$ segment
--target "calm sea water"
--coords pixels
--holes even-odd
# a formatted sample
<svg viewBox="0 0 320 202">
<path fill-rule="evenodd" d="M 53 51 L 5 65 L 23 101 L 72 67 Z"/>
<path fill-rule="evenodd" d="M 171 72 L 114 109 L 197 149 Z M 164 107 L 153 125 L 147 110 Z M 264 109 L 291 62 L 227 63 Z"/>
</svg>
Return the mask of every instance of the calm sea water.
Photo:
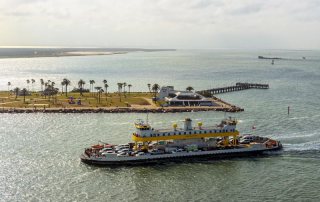
<svg viewBox="0 0 320 202">
<path fill-rule="evenodd" d="M 116 143 L 124 143 L 130 141 L 130 132 L 134 129 L 132 123 L 136 118 L 147 118 L 144 114 L 0 114 L 0 201 L 164 201 L 317 201 L 319 197 L 320 177 L 320 92 L 320 51 L 279 51 L 275 50 L 255 51 L 235 51 L 229 50 L 201 51 L 150 52 L 135 52 L 122 55 L 77 57 L 1 59 L 0 89 L 7 90 L 7 81 L 12 82 L 13 86 L 27 87 L 25 80 L 33 78 L 36 82 L 33 88 L 38 89 L 39 78 L 49 79 L 58 83 L 65 77 L 69 78 L 75 85 L 80 78 L 87 80 L 94 79 L 97 85 L 107 78 L 111 91 L 116 90 L 116 82 L 132 83 L 134 91 L 147 91 L 147 83 L 158 83 L 162 85 L 174 85 L 178 90 L 190 85 L 198 90 L 227 85 L 242 81 L 269 83 L 271 88 L 267 90 L 250 90 L 219 95 L 225 100 L 245 108 L 244 112 L 226 115 L 234 116 L 240 120 L 238 128 L 244 133 L 253 133 L 275 138 L 281 140 L 285 146 L 284 151 L 275 153 L 275 155 L 261 158 L 244 158 L 206 162 L 162 165 L 143 167 L 105 168 L 94 167 L 82 164 L 78 158 L 83 148 L 100 140 Z M 206 125 L 212 125 L 220 121 L 226 114 L 218 112 L 198 112 L 194 113 L 160 114 L 149 114 L 149 122 L 156 128 L 170 127 L 174 121 L 181 125 L 184 117 L 189 117 L 196 121 L 201 121 Z M 288 60 L 277 60 L 273 66 L 269 60 L 257 60 L 258 55 L 283 57 Z M 291 109 L 290 116 L 286 115 L 288 105 Z M 252 131 L 252 125 L 256 126 L 256 130 Z"/>
</svg>

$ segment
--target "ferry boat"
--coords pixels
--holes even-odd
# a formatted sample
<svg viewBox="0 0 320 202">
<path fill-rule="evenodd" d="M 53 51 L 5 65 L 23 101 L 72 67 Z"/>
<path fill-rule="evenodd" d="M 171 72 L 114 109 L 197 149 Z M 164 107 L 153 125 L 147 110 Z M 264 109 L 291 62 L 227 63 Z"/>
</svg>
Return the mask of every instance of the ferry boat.
<svg viewBox="0 0 320 202">
<path fill-rule="evenodd" d="M 214 126 L 204 127 L 202 122 L 198 122 L 197 126 L 193 126 L 191 118 L 185 118 L 183 128 L 178 128 L 178 124 L 174 123 L 171 129 L 162 129 L 158 130 L 151 127 L 148 123 L 138 120 L 135 124 L 136 131 L 132 135 L 133 142 L 125 144 L 117 145 L 106 143 L 100 143 L 85 149 L 84 153 L 80 157 L 82 162 L 89 164 L 114 166 L 123 165 L 137 165 L 152 164 L 172 161 L 177 162 L 183 161 L 198 160 L 216 159 L 234 157 L 249 156 L 270 153 L 267 151 L 279 150 L 283 147 L 279 141 L 264 137 L 248 134 L 242 135 L 236 130 L 237 120 L 230 117 L 221 121 L 221 123 Z"/>
</svg>

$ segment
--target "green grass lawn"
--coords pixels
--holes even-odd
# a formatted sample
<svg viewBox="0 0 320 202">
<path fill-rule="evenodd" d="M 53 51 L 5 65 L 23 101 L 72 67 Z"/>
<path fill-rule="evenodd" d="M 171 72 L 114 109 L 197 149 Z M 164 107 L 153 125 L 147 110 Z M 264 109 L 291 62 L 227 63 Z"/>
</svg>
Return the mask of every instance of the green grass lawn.
<svg viewBox="0 0 320 202">
<path fill-rule="evenodd" d="M 65 94 L 58 93 L 58 94 L 49 98 L 48 96 L 46 97 L 42 96 L 37 92 L 32 92 L 30 96 L 25 96 L 25 103 L 23 96 L 17 96 L 17 99 L 14 93 L 10 95 L 7 91 L 0 91 L 0 107 L 25 108 L 31 108 L 35 106 L 38 107 L 44 106 L 49 107 L 67 107 L 65 108 L 76 107 L 128 107 L 132 105 L 137 105 L 146 106 L 151 104 L 145 99 L 151 99 L 154 95 L 154 93 L 142 93 L 136 92 L 121 94 L 121 96 L 117 93 L 107 93 L 109 94 L 102 93 L 99 101 L 97 93 L 83 93 L 83 97 L 78 93 L 68 93 L 68 97 L 65 96 Z M 75 104 L 69 104 L 69 97 L 73 97 Z M 81 105 L 77 105 L 78 98 L 82 99 L 81 100 Z"/>
</svg>

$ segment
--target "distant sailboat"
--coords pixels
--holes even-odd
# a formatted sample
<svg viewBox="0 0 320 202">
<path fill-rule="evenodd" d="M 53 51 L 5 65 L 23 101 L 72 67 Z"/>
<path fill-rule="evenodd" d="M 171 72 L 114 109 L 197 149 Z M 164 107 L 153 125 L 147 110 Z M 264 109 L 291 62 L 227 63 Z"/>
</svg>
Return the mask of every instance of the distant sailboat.
<svg viewBox="0 0 320 202">
<path fill-rule="evenodd" d="M 274 65 L 274 60 L 272 60 L 271 64 Z"/>
</svg>

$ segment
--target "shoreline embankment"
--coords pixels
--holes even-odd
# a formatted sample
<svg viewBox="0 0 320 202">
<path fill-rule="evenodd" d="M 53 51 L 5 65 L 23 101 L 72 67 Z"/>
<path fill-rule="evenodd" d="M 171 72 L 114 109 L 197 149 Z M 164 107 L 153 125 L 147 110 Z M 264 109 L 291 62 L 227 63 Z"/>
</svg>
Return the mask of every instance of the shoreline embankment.
<svg viewBox="0 0 320 202">
<path fill-rule="evenodd" d="M 245 110 L 243 108 L 235 107 L 179 107 L 170 107 L 148 108 L 142 108 L 122 107 L 116 107 L 112 108 L 0 108 L 0 113 L 169 113 L 190 112 L 211 111 L 234 112 L 240 112 Z"/>
</svg>

